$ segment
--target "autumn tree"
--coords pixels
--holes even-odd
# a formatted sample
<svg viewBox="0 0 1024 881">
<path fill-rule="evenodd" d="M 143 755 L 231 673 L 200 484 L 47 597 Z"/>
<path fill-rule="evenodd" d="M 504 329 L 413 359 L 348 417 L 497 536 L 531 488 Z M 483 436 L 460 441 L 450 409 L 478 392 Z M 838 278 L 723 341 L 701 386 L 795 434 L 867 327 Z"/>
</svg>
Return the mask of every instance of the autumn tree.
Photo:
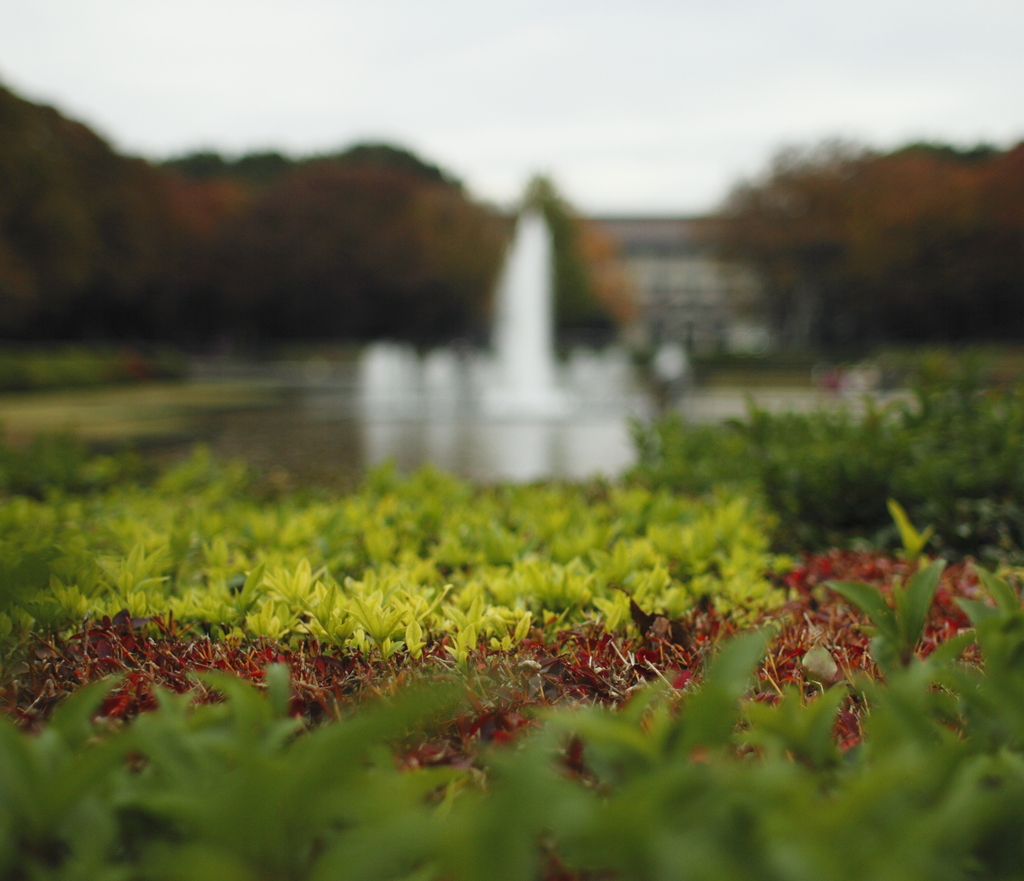
<svg viewBox="0 0 1024 881">
<path fill-rule="evenodd" d="M 721 247 L 729 257 L 747 262 L 759 272 L 764 289 L 764 307 L 776 336 L 784 346 L 802 347 L 849 334 L 851 302 L 843 281 L 843 269 L 847 255 L 846 227 L 856 180 L 871 154 L 855 145 L 830 142 L 810 150 L 787 149 L 776 156 L 767 175 L 760 180 L 739 184 L 728 197 L 719 226 Z"/>
<path fill-rule="evenodd" d="M 462 187 L 458 180 L 435 164 L 430 163 L 408 150 L 389 144 L 374 142 L 361 142 L 334 153 L 295 158 L 277 151 L 249 152 L 231 159 L 213 150 L 201 150 L 164 160 L 160 166 L 193 181 L 230 180 L 243 185 L 260 188 L 277 182 L 287 174 L 313 164 L 328 162 L 364 167 L 373 166 L 408 172 L 425 180 Z"/>
<path fill-rule="evenodd" d="M 123 157 L 87 127 L 64 117 L 54 109 L 27 102 L 0 87 L 0 333 L 9 338 L 141 338 L 168 335 L 160 320 L 184 286 L 179 273 L 195 253 L 193 225 L 176 181 L 143 160 Z"/>
<path fill-rule="evenodd" d="M 231 160 L 210 151 L 155 164 L 121 156 L 87 127 L 0 89 L 0 336 L 21 339 L 167 339 L 200 346 L 225 335 L 260 339 L 397 337 L 427 343 L 465 334 L 483 322 L 505 231 L 502 219 L 468 199 L 456 179 L 406 150 L 383 144 L 360 144 L 330 156 L 295 159 L 276 152 L 251 153 Z"/>
<path fill-rule="evenodd" d="M 217 273 L 226 298 L 226 311 L 245 334 L 258 338 L 328 338 L 361 339 L 388 337 L 427 343 L 446 340 L 467 332 L 482 319 L 500 253 L 501 229 L 496 217 L 468 200 L 458 186 L 380 162 L 323 160 L 299 167 L 266 191 L 224 231 L 218 253 Z"/>
<path fill-rule="evenodd" d="M 536 177 L 528 184 L 523 205 L 540 210 L 546 219 L 552 236 L 554 305 L 556 331 L 563 338 L 607 339 L 614 331 L 616 316 L 626 317 L 628 308 L 622 295 L 623 279 L 613 273 L 614 247 L 597 228 L 580 217 L 558 193 L 553 183 L 545 177 Z"/>
<path fill-rule="evenodd" d="M 785 345 L 843 346 L 885 341 L 954 341 L 1011 338 L 1024 331 L 1024 256 L 1019 195 L 1022 187 L 1020 147 L 1006 153 L 989 148 L 961 151 L 946 146 L 914 145 L 884 155 L 849 145 L 831 143 L 809 150 L 790 150 L 778 155 L 764 178 L 737 186 L 722 212 L 719 243 L 728 255 L 747 261 L 759 271 L 764 289 L 764 304 L 778 339 Z"/>
<path fill-rule="evenodd" d="M 992 270 L 999 263 L 1000 255 L 992 253 L 990 218 L 983 201 L 982 184 L 991 171 L 986 154 L 963 156 L 919 144 L 876 159 L 866 167 L 854 193 L 847 223 L 848 254 L 845 267 L 851 290 L 856 293 L 856 312 L 864 337 L 873 330 L 886 338 L 897 332 L 905 339 L 946 341 L 991 336 L 1009 316 L 1000 315 L 1008 291 L 993 283 Z"/>
</svg>

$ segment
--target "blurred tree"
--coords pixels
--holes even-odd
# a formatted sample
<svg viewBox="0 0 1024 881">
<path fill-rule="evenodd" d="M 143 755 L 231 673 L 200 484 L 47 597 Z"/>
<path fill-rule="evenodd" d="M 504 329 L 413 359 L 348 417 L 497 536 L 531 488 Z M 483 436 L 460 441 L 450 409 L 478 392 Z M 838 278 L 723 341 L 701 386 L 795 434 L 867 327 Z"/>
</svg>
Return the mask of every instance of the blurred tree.
<svg viewBox="0 0 1024 881">
<path fill-rule="evenodd" d="M 272 183 L 295 168 L 298 162 L 276 151 L 247 153 L 233 160 L 226 159 L 223 155 L 215 151 L 204 150 L 190 153 L 163 161 L 162 167 L 193 181 L 206 181 L 216 179 L 227 179 L 253 186 L 264 186 Z"/>
<path fill-rule="evenodd" d="M 164 167 L 192 180 L 202 181 L 217 178 L 226 178 L 257 187 L 275 183 L 288 173 L 307 166 L 327 161 L 356 166 L 374 166 L 408 172 L 425 180 L 461 187 L 460 182 L 436 165 L 426 162 L 408 150 L 383 143 L 359 143 L 339 152 L 296 159 L 275 151 L 247 153 L 235 159 L 227 159 L 220 153 L 213 151 L 199 151 L 166 160 L 162 163 Z"/>
<path fill-rule="evenodd" d="M 209 150 L 170 160 L 159 166 L 120 156 L 88 128 L 0 89 L 0 335 L 12 338 L 163 338 L 199 345 L 237 332 L 236 321 L 244 324 L 243 333 L 256 338 L 389 336 L 428 342 L 465 334 L 483 321 L 505 229 L 501 218 L 468 200 L 456 179 L 405 150 L 382 144 L 362 144 L 327 158 L 295 160 L 276 152 L 253 153 L 231 160 Z"/>
<path fill-rule="evenodd" d="M 219 281 L 227 295 L 227 312 L 251 338 L 327 337 L 353 339 L 388 337 L 427 343 L 447 340 L 467 333 L 483 314 L 500 251 L 500 224 L 495 216 L 467 200 L 458 188 L 423 175 L 377 163 L 330 159 L 304 165 L 270 188 L 225 230 L 220 247 Z"/>
<path fill-rule="evenodd" d="M 612 311 L 599 295 L 603 294 L 618 307 L 622 308 L 618 289 L 613 287 L 613 277 L 605 263 L 606 273 L 601 277 L 594 263 L 606 260 L 610 242 L 603 241 L 600 232 L 576 215 L 558 193 L 553 183 L 547 177 L 537 176 L 529 183 L 524 198 L 524 207 L 539 209 L 544 215 L 551 231 L 554 256 L 553 278 L 556 332 L 563 339 L 583 338 L 589 341 L 607 339 L 614 334 L 615 324 Z"/>
<path fill-rule="evenodd" d="M 228 176 L 232 165 L 218 152 L 205 150 L 192 152 L 182 156 L 169 159 L 161 163 L 163 167 L 190 179 L 201 180 Z"/>
<path fill-rule="evenodd" d="M 423 180 L 452 186 L 458 189 L 462 188 L 461 182 L 438 166 L 427 162 L 408 150 L 383 143 L 359 143 L 340 153 L 327 157 L 340 163 L 356 166 L 373 166 L 405 172 Z"/>
<path fill-rule="evenodd" d="M 989 285 L 985 254 L 986 225 L 980 194 L 987 156 L 965 161 L 945 149 L 914 146 L 877 158 L 865 168 L 853 198 L 848 225 L 848 259 L 845 267 L 851 289 L 855 292 L 862 335 L 887 337 L 898 331 L 904 339 L 949 340 L 977 338 L 991 334 L 998 324 L 993 321 L 991 297 L 1000 295 Z"/>
<path fill-rule="evenodd" d="M 231 164 L 231 175 L 254 185 L 266 185 L 276 181 L 296 167 L 295 161 L 276 151 L 266 151 L 246 154 Z"/>
<path fill-rule="evenodd" d="M 1022 147 L 1003 153 L 987 146 L 962 152 L 944 145 L 917 144 L 883 155 L 852 145 L 830 142 L 811 149 L 782 151 L 762 179 L 735 187 L 721 215 L 719 244 L 729 256 L 747 261 L 760 271 L 766 304 L 777 338 L 787 346 L 839 346 L 891 341 L 945 341 L 1011 338 L 1024 332 L 1024 226 L 1020 211 Z"/>
<path fill-rule="evenodd" d="M 595 224 L 579 217 L 577 221 L 578 244 L 583 262 L 588 268 L 594 298 L 600 303 L 608 317 L 619 327 L 626 325 L 633 319 L 638 308 L 637 297 L 627 277 L 617 244 Z"/>
<path fill-rule="evenodd" d="M 1024 141 L 1009 150 L 993 155 L 986 165 L 986 172 L 980 184 L 980 204 L 985 226 L 982 251 L 978 256 L 987 271 L 986 284 L 988 288 L 992 323 L 1004 330 L 1004 336 L 1020 339 L 1024 336 Z"/>
<path fill-rule="evenodd" d="M 166 161 L 161 167 L 118 155 L 90 129 L 0 88 L 0 336 L 11 338 L 161 338 L 199 344 L 237 330 L 256 339 L 287 337 L 403 338 L 428 344 L 471 333 L 484 322 L 508 221 L 469 200 L 457 179 L 408 151 L 385 144 L 360 144 L 330 156 L 296 159 L 272 151 L 229 159 L 209 150 Z M 968 150 L 923 143 L 882 155 L 856 145 L 828 142 L 815 148 L 780 152 L 763 178 L 736 186 L 715 225 L 721 249 L 760 270 L 767 310 L 778 338 L 787 345 L 855 346 L 884 341 L 1018 339 L 1024 334 L 1024 144 L 1005 151 L 986 146 Z M 556 321 L 561 338 L 608 336 L 632 306 L 610 242 L 572 211 L 548 180 L 539 177 L 528 187 L 527 202 L 543 209 L 553 232 L 555 256 Z"/>
<path fill-rule="evenodd" d="M 766 311 L 777 337 L 783 345 L 800 348 L 851 335 L 849 295 L 842 282 L 842 271 L 846 253 L 846 224 L 849 214 L 849 201 L 861 169 L 871 156 L 864 148 L 840 142 L 828 142 L 810 150 L 788 149 L 777 154 L 767 175 L 761 180 L 737 185 L 726 202 L 720 226 L 721 244 L 728 256 L 748 262 L 758 270 L 762 280 Z"/>
<path fill-rule="evenodd" d="M 141 160 L 121 157 L 87 127 L 62 117 L 55 109 L 31 104 L 0 87 L 0 332 L 8 337 L 53 338 L 148 335 L 156 329 L 151 326 L 150 300 L 169 279 L 165 270 L 182 241 L 170 208 L 166 177 Z"/>
</svg>

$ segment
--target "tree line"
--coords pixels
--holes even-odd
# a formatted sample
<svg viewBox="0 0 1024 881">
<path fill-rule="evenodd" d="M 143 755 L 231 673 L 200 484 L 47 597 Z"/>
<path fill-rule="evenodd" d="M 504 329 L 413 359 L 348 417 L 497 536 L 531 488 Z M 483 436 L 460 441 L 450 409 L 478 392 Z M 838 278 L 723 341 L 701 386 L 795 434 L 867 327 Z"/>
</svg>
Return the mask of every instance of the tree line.
<svg viewBox="0 0 1024 881">
<path fill-rule="evenodd" d="M 333 154 L 296 159 L 272 151 L 230 159 L 208 150 L 158 163 L 120 155 L 88 127 L 0 88 L 0 340 L 162 340 L 200 348 L 224 341 L 403 339 L 423 345 L 486 336 L 494 282 L 512 226 L 509 214 L 473 200 L 452 174 L 394 145 L 362 144 Z M 709 224 L 721 254 L 754 267 L 762 282 L 761 308 L 783 347 L 856 347 L 884 342 L 946 342 L 1020 339 L 1024 329 L 1024 143 L 1008 150 L 916 144 L 886 154 L 841 142 L 781 152 L 761 177 L 739 184 Z M 637 308 L 611 242 L 577 215 L 549 182 L 539 178 L 529 186 L 525 201 L 544 211 L 555 237 L 556 321 L 562 338 L 607 339 Z"/>
<path fill-rule="evenodd" d="M 1024 142 L 1004 151 L 989 146 L 963 150 L 936 144 L 915 144 L 887 153 L 830 141 L 812 148 L 786 150 L 777 155 L 765 175 L 736 186 L 717 218 L 716 240 L 723 253 L 757 268 L 763 287 L 762 308 L 781 344 L 792 347 L 854 347 L 887 342 L 938 343 L 1021 340 L 1024 329 Z"/>
<path fill-rule="evenodd" d="M 0 88 L 0 340 L 161 340 L 196 347 L 234 343 L 257 345 L 278 340 L 359 340 L 390 338 L 425 344 L 486 337 L 494 283 L 513 224 L 508 214 L 473 200 L 454 176 L 406 150 L 386 144 L 361 144 L 333 154 L 295 159 L 276 152 L 255 153 L 233 159 L 205 150 L 158 163 L 122 156 L 86 126 Z M 558 225 L 559 265 L 575 267 L 558 285 L 558 319 L 562 329 L 611 327 L 611 312 L 621 313 L 622 287 L 607 284 L 610 251 L 550 188 L 546 209 Z"/>
<path fill-rule="evenodd" d="M 275 154 L 259 154 L 231 162 L 212 154 L 198 154 L 159 165 L 121 156 L 87 127 L 0 89 L 0 334 L 10 339 L 165 339 L 200 344 L 228 335 L 247 341 L 306 338 L 360 339 L 390 336 L 424 342 L 471 332 L 484 317 L 490 288 L 507 234 L 507 218 L 471 200 L 457 181 L 407 152 L 386 146 L 361 146 L 340 154 L 297 161 Z"/>
</svg>

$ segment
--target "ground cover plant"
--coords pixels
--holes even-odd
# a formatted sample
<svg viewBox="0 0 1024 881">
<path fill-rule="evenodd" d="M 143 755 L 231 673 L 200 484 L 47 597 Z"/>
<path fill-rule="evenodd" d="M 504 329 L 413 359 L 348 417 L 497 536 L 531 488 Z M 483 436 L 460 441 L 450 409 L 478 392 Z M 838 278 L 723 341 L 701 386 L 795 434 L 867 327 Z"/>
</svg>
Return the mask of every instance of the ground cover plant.
<svg viewBox="0 0 1024 881">
<path fill-rule="evenodd" d="M 133 451 L 125 448 L 103 456 L 91 453 L 69 433 L 53 435 L 39 435 L 24 446 L 14 446 L 0 441 L 0 494 L 11 496 L 25 496 L 41 500 L 54 493 L 67 493 L 78 494 L 111 487 L 116 484 L 126 482 L 141 482 L 156 476 L 154 467 Z"/>
<path fill-rule="evenodd" d="M 89 495 L 55 495 L 44 501 L 15 496 L 0 506 L 5 593 L 0 599 L 0 632 L 56 631 L 127 610 L 131 617 L 167 616 L 218 635 L 281 638 L 312 636 L 328 644 L 392 654 L 401 649 L 416 655 L 431 637 L 451 635 L 454 655 L 460 662 L 478 642 L 506 648 L 536 626 L 548 631 L 598 618 L 612 631 L 630 620 L 630 597 L 672 618 L 699 600 L 749 616 L 783 597 L 766 575 L 775 560 L 769 549 L 770 518 L 740 496 L 689 499 L 666 492 L 609 484 L 479 489 L 429 469 L 406 481 L 385 469 L 374 474 L 361 492 L 335 500 L 292 497 L 262 502 L 240 491 L 246 479 L 241 468 L 219 468 L 202 452 L 149 487 L 120 487 Z"/>
<path fill-rule="evenodd" d="M 951 574 L 938 562 L 923 566 L 861 555 L 835 554 L 806 561 L 789 575 L 797 603 L 771 640 L 767 627 L 728 639 L 687 677 L 629 689 L 629 699 L 550 709 L 535 699 L 532 721 L 516 723 L 526 713 L 495 713 L 496 682 L 489 683 L 490 707 L 465 688 L 466 677 L 437 677 L 432 690 L 401 682 L 382 697 L 346 709 L 329 725 L 303 719 L 304 670 L 280 655 L 257 675 L 266 694 L 219 672 L 201 674 L 198 695 L 156 688 L 156 707 L 125 726 L 94 721 L 96 708 L 116 708 L 116 682 L 94 682 L 59 704 L 36 736 L 0 725 L 4 781 L 0 858 L 6 877 L 331 878 L 1004 878 L 1019 877 L 1024 772 L 1021 705 L 1024 617 L 1015 583 L 964 567 Z M 623 646 L 625 667 L 668 642 L 650 631 Z M 819 623 L 804 629 L 816 642 L 809 650 L 777 637 L 807 614 Z M 123 643 L 140 635 L 130 621 L 99 623 L 103 638 Z M 856 631 L 857 653 L 830 640 L 828 622 L 846 616 L 834 634 Z M 857 573 L 869 580 L 816 583 L 817 576 Z M 554 678 L 538 661 L 519 677 Z M 480 648 L 469 666 L 483 675 L 487 651 Z M 871 619 L 878 631 L 866 646 L 864 623 Z"/>
<path fill-rule="evenodd" d="M 838 550 L 784 557 L 771 552 L 774 518 L 739 494 L 682 497 L 665 488 L 623 483 L 476 488 L 429 469 L 407 479 L 383 468 L 357 493 L 332 499 L 309 492 L 260 497 L 243 470 L 200 454 L 156 478 L 51 487 L 40 499 L 9 488 L 0 501 L 3 662 L 0 692 L 0 876 L 15 878 L 545 878 L 1017 878 L 1024 773 L 1021 572 L 1004 566 L 998 577 L 966 560 L 948 565 L 929 556 L 931 533 L 893 501 L 886 508 L 901 539 L 899 552 Z"/>
</svg>

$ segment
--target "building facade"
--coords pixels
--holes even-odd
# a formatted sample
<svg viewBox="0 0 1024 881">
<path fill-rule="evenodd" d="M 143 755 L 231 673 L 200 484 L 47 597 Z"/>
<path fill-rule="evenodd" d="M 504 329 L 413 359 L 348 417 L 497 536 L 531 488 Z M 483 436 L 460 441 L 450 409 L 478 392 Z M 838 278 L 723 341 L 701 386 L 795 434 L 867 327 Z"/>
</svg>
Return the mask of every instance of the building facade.
<svg viewBox="0 0 1024 881">
<path fill-rule="evenodd" d="M 592 217 L 591 222 L 617 246 L 626 279 L 636 303 L 636 317 L 626 332 L 627 341 L 636 347 L 655 349 L 667 343 L 681 343 L 690 354 L 704 355 L 719 352 L 758 352 L 767 349 L 768 336 L 756 313 L 758 289 L 756 276 L 748 268 L 720 260 L 710 245 L 714 221 L 708 218 Z"/>
</svg>

